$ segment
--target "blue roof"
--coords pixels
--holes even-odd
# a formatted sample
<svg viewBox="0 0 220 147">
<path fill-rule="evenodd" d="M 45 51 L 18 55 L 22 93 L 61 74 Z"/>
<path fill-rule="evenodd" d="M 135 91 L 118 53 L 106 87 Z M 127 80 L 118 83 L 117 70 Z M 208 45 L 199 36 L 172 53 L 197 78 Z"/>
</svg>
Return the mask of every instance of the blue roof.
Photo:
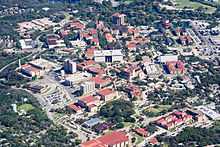
<svg viewBox="0 0 220 147">
<path fill-rule="evenodd" d="M 88 126 L 91 127 L 101 122 L 102 121 L 98 118 L 93 118 L 89 120 L 83 123 L 83 124 Z"/>
</svg>

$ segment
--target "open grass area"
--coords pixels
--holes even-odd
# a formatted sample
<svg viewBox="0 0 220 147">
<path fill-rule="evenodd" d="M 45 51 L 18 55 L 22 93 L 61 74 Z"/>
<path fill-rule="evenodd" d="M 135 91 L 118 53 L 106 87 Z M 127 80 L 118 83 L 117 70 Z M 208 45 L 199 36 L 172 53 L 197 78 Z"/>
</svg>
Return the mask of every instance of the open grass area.
<svg viewBox="0 0 220 147">
<path fill-rule="evenodd" d="M 19 106 L 18 105 L 18 109 L 19 111 L 24 110 L 26 112 L 27 112 L 31 110 L 35 108 L 30 104 L 23 104 Z"/>
<path fill-rule="evenodd" d="M 136 134 L 135 135 L 136 140 L 135 144 L 139 144 L 144 141 L 144 137 L 140 136 Z"/>
<path fill-rule="evenodd" d="M 161 113 L 166 112 L 171 108 L 171 105 L 156 105 L 156 106 L 145 109 L 144 112 L 146 115 L 151 117 L 152 115 L 152 117 L 155 116 L 159 116 Z"/>
<path fill-rule="evenodd" d="M 185 7 L 195 9 L 199 9 L 197 8 L 202 7 L 206 8 L 208 13 L 212 13 L 217 9 L 214 7 L 210 6 L 197 2 L 193 2 L 190 0 L 172 0 L 175 2 L 176 6 L 176 8 L 177 8 L 181 9 Z"/>
</svg>

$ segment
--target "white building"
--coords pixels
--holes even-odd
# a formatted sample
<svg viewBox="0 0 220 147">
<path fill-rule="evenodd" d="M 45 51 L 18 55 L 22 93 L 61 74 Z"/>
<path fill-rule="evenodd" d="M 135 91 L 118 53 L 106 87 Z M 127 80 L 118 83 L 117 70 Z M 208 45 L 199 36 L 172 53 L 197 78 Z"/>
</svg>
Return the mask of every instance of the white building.
<svg viewBox="0 0 220 147">
<path fill-rule="evenodd" d="M 86 42 L 82 40 L 73 40 L 75 41 L 70 41 L 71 45 L 75 48 L 79 48 L 84 49 L 86 46 Z"/>
<path fill-rule="evenodd" d="M 198 106 L 197 109 L 199 110 L 207 116 L 213 120 L 220 120 L 220 114 L 213 110 L 205 106 Z"/>
<path fill-rule="evenodd" d="M 33 49 L 35 45 L 34 41 L 31 39 L 21 39 L 23 40 L 19 40 L 21 47 L 22 51 L 23 50 Z"/>
<path fill-rule="evenodd" d="M 64 71 L 67 73 L 71 73 L 71 74 L 76 72 L 77 71 L 76 67 L 76 63 L 69 60 L 66 60 L 64 63 Z"/>
<path fill-rule="evenodd" d="M 80 85 L 80 88 L 83 93 L 83 95 L 89 94 L 90 93 L 94 91 L 95 89 L 95 82 L 91 81 L 86 81 L 88 82 L 84 82 L 84 83 Z"/>
<path fill-rule="evenodd" d="M 64 82 L 65 84 L 70 86 L 83 82 L 88 81 L 92 76 L 92 74 L 85 72 L 77 72 L 73 74 L 69 74 L 65 76 L 65 82 Z"/>
<path fill-rule="evenodd" d="M 122 50 L 95 50 L 94 53 L 94 57 L 96 62 L 112 62 L 119 61 L 119 62 L 123 61 L 123 55 L 121 51 Z"/>
<path fill-rule="evenodd" d="M 158 59 L 158 60 L 160 63 L 173 62 L 177 62 L 178 60 L 178 56 L 176 55 L 163 55 L 165 56 L 160 56 Z"/>
</svg>

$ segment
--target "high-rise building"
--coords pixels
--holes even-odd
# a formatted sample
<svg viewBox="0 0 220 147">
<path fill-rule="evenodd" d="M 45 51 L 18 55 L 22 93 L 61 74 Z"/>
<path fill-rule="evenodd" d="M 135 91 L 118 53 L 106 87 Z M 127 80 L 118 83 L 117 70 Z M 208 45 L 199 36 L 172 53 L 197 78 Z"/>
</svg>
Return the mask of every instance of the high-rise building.
<svg viewBox="0 0 220 147">
<path fill-rule="evenodd" d="M 118 25 L 125 25 L 125 16 L 127 15 L 124 14 L 116 13 L 114 14 L 113 14 L 112 18 L 113 24 Z"/>
<path fill-rule="evenodd" d="M 95 82 L 92 81 L 88 81 L 86 82 L 82 84 L 81 84 L 80 88 L 83 94 L 84 95 L 88 94 L 94 91 L 95 89 Z"/>
<path fill-rule="evenodd" d="M 71 74 L 76 72 L 76 63 L 71 61 L 72 60 L 66 60 L 64 63 L 64 71 L 67 73 Z"/>
</svg>

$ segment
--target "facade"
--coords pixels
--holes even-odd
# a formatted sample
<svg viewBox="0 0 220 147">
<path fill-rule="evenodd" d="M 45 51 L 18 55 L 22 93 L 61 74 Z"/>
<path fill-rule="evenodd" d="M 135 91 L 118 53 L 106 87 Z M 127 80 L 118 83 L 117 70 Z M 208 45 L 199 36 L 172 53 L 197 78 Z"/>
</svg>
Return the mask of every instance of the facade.
<svg viewBox="0 0 220 147">
<path fill-rule="evenodd" d="M 39 77 L 43 76 L 44 72 L 44 71 L 40 69 L 29 64 L 25 64 L 21 66 L 21 72 L 26 75 L 31 77 L 35 77 L 39 78 Z"/>
<path fill-rule="evenodd" d="M 115 131 L 110 133 L 109 133 L 95 139 L 85 142 L 81 144 L 81 147 L 129 147 L 130 141 L 129 142 L 129 138 L 126 134 L 126 133 L 119 131 Z"/>
<path fill-rule="evenodd" d="M 78 100 L 77 104 L 78 102 L 79 106 L 84 107 L 82 108 L 86 108 L 91 105 L 99 105 L 100 101 L 97 97 L 91 96 L 86 96 L 84 97 L 83 97 L 79 100 Z"/>
<path fill-rule="evenodd" d="M 109 63 L 113 62 L 117 62 L 115 61 L 122 62 L 123 60 L 123 55 L 121 51 L 122 50 L 95 50 L 94 53 L 94 57 L 96 62 L 108 62 L 106 63 L 111 62 Z"/>
<path fill-rule="evenodd" d="M 74 112 L 79 114 L 82 113 L 83 113 L 82 108 L 76 104 L 74 103 L 69 103 L 71 104 L 67 105 L 67 109 Z"/>
<path fill-rule="evenodd" d="M 19 40 L 21 47 L 22 50 L 29 50 L 34 48 L 35 44 L 33 40 L 31 39 L 21 39 L 23 40 Z"/>
<path fill-rule="evenodd" d="M 167 116 L 161 118 L 156 121 L 156 124 L 168 130 L 172 129 L 182 124 L 186 123 L 191 120 L 192 120 L 192 115 L 190 115 L 184 112 L 180 111 L 176 111 L 172 113 Z"/>
<path fill-rule="evenodd" d="M 88 82 L 83 82 L 85 83 L 81 84 L 80 88 L 83 94 L 84 95 L 88 94 L 94 91 L 95 89 L 95 82 L 91 81 L 86 81 Z"/>
<path fill-rule="evenodd" d="M 121 26 L 119 25 L 125 25 L 125 19 L 126 15 L 124 14 L 116 13 L 114 14 L 113 14 L 112 18 L 113 24 Z"/>
<path fill-rule="evenodd" d="M 165 56 L 161 56 L 160 55 L 159 60 L 160 63 L 173 62 L 177 62 L 178 60 L 178 56 L 174 55 L 163 55 Z"/>
<path fill-rule="evenodd" d="M 66 60 L 64 63 L 64 70 L 66 73 L 70 73 L 71 74 L 76 72 L 77 71 L 76 68 L 76 63 L 69 60 Z"/>
<path fill-rule="evenodd" d="M 103 88 L 111 84 L 112 81 L 109 79 L 105 79 L 101 77 L 97 76 L 98 77 L 92 77 L 90 80 L 95 82 L 95 87 L 101 89 L 99 88 Z"/>
<path fill-rule="evenodd" d="M 106 89 L 102 89 L 96 93 L 100 96 L 101 96 L 101 99 L 105 101 L 106 102 L 107 102 L 113 99 L 118 96 L 117 92 L 112 90 L 113 89 L 107 88 Z"/>
</svg>

